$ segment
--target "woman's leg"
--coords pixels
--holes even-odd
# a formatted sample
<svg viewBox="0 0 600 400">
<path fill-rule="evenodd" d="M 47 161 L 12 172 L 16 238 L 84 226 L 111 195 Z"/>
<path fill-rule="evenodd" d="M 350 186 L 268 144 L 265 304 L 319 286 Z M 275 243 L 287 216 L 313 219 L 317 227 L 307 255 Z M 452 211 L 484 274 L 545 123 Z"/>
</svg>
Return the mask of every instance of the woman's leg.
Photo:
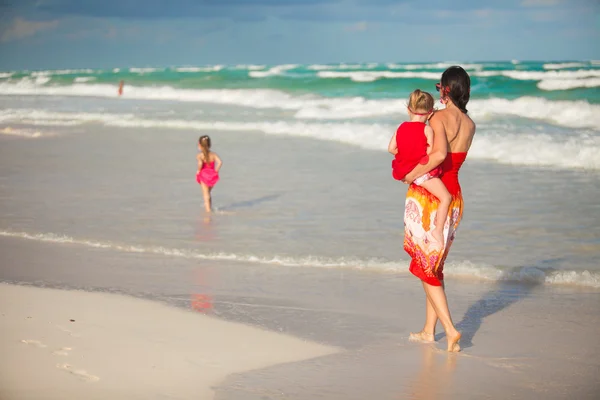
<svg viewBox="0 0 600 400">
<path fill-rule="evenodd" d="M 434 309 L 436 314 L 443 326 L 448 340 L 448 351 L 452 352 L 456 352 L 460 351 L 460 347 L 458 343 L 462 335 L 456 329 L 452 321 L 449 309 L 447 304 L 447 300 L 444 288 L 443 286 L 433 286 L 423 282 L 422 283 L 429 301 Z"/>
<path fill-rule="evenodd" d="M 409 339 L 418 341 L 433 342 L 435 341 L 435 329 L 437 322 L 438 318 L 434 308 L 425 291 L 426 297 L 426 319 L 424 327 L 422 331 L 417 333 L 410 333 Z"/>
<path fill-rule="evenodd" d="M 205 211 L 209 213 L 211 212 L 211 198 L 210 189 L 206 184 L 202 183 L 201 182 L 201 186 L 203 194 L 204 201 Z"/>
</svg>

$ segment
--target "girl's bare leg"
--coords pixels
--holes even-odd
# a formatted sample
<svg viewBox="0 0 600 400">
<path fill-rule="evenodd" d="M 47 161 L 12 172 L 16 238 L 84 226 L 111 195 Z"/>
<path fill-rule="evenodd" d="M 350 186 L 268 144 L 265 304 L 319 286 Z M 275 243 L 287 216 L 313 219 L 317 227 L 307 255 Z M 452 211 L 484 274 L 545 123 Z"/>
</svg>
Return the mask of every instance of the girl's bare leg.
<svg viewBox="0 0 600 400">
<path fill-rule="evenodd" d="M 447 348 L 449 352 L 456 352 L 460 351 L 459 341 L 461 337 L 461 333 L 457 331 L 452 321 L 449 309 L 447 304 L 447 300 L 444 288 L 443 286 L 433 286 L 423 282 L 422 283 L 430 303 L 443 326 L 446 333 L 448 344 Z"/>
<path fill-rule="evenodd" d="M 443 234 L 444 226 L 447 218 L 450 205 L 452 201 L 452 197 L 442 181 L 438 178 L 431 178 L 420 185 L 438 198 L 440 202 L 437 210 L 435 222 L 435 227 L 432 233 L 433 238 L 443 246 L 444 245 Z"/>
<path fill-rule="evenodd" d="M 210 188 L 206 184 L 202 183 L 201 182 L 201 186 L 203 194 L 205 210 L 208 213 L 212 212 L 211 211 L 211 199 Z"/>
</svg>

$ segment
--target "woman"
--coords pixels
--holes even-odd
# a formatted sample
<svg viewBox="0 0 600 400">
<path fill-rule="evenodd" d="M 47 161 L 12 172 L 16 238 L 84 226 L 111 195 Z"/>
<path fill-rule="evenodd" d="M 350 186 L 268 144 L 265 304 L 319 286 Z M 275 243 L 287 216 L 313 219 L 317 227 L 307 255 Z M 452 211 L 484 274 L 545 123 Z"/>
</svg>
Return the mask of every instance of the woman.
<svg viewBox="0 0 600 400">
<path fill-rule="evenodd" d="M 447 302 L 443 281 L 443 266 L 462 216 L 463 200 L 458 179 L 458 172 L 465 159 L 472 142 L 475 131 L 475 124 L 467 114 L 466 106 L 470 97 L 470 78 L 464 69 L 455 65 L 442 73 L 441 82 L 435 86 L 439 90 L 441 102 L 446 105 L 445 109 L 437 112 L 430 118 L 430 125 L 434 131 L 434 140 L 428 163 L 417 165 L 404 179 L 405 183 L 410 183 L 418 177 L 440 165 L 442 169 L 441 179 L 452 196 L 452 200 L 444 228 L 444 242 L 441 248 L 437 242 L 428 239 L 428 233 L 434 229 L 435 215 L 440 201 L 419 185 L 411 184 L 407 193 L 404 218 L 405 226 L 404 249 L 411 257 L 410 271 L 422 281 L 426 296 L 426 318 L 423 331 L 409 335 L 411 339 L 430 342 L 434 341 L 436 322 L 440 320 L 446 333 L 448 344 L 448 351 L 455 352 L 460 351 L 459 341 L 461 336 L 453 324 Z"/>
</svg>

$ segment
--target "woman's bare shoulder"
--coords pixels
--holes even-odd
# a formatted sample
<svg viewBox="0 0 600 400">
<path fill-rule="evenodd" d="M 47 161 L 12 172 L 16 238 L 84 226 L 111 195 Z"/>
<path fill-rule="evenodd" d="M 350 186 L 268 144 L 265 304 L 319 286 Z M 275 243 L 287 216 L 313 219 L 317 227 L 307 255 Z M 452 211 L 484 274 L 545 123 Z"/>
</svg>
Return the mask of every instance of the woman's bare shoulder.
<svg viewBox="0 0 600 400">
<path fill-rule="evenodd" d="M 470 132 L 474 133 L 476 129 L 476 124 L 468 114 L 464 114 L 464 116 L 463 125 L 464 123 Z"/>
<path fill-rule="evenodd" d="M 446 109 L 442 109 L 440 110 L 435 110 L 435 111 L 430 118 L 430 120 L 434 120 L 437 119 L 437 120 L 445 118 L 447 111 Z"/>
</svg>

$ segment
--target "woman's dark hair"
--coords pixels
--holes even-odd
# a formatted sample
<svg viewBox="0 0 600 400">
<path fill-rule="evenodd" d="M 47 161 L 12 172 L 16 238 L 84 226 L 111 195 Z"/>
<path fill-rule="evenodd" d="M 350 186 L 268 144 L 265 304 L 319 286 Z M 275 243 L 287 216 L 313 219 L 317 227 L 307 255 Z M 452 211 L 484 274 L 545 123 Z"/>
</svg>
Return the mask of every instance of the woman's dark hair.
<svg viewBox="0 0 600 400">
<path fill-rule="evenodd" d="M 466 106 L 470 98 L 470 88 L 471 82 L 468 74 L 461 66 L 451 66 L 444 71 L 441 78 L 441 86 L 449 89 L 447 95 L 458 108 L 465 114 L 468 112 Z"/>
</svg>

